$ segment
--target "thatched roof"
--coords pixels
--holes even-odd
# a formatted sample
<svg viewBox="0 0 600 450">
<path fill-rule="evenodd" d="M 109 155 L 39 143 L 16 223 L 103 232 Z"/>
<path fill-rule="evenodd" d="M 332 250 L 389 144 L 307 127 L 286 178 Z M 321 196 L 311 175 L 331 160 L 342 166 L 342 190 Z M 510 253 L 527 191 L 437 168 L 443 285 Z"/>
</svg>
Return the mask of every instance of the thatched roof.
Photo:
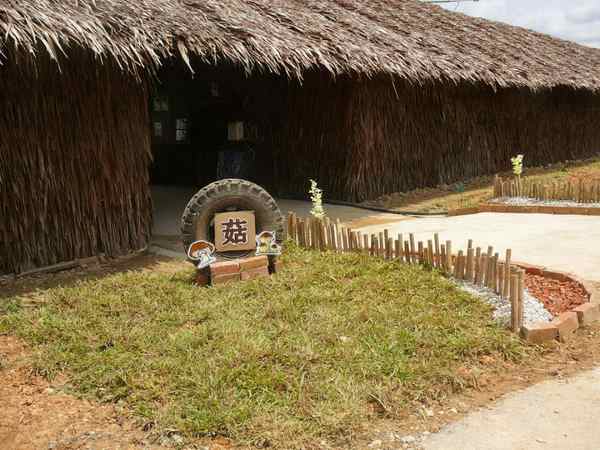
<svg viewBox="0 0 600 450">
<path fill-rule="evenodd" d="M 134 70 L 159 66 L 163 59 L 180 54 L 186 61 L 192 55 L 212 63 L 222 60 L 233 61 L 248 70 L 266 70 L 300 77 L 307 68 L 322 67 L 334 74 L 358 73 L 370 76 L 380 73 L 393 74 L 417 83 L 431 80 L 472 81 L 498 86 L 525 86 L 534 89 L 563 85 L 594 90 L 600 89 L 600 51 L 520 28 L 455 13 L 415 0 L 0 0 L 0 28 L 4 45 L 22 47 L 34 53 L 43 47 L 54 56 L 75 45 L 89 48 L 102 57 L 114 57 L 123 67 Z"/>
</svg>

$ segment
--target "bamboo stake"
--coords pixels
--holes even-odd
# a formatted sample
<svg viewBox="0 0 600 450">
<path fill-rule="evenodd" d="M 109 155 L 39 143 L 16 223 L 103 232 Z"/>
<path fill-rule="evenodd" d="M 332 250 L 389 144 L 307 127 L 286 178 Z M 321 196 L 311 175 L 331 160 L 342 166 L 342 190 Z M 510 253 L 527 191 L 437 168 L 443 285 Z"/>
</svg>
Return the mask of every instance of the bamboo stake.
<svg viewBox="0 0 600 450">
<path fill-rule="evenodd" d="M 402 261 L 404 257 L 404 253 L 403 244 L 404 243 L 402 234 L 398 234 L 398 238 L 397 239 L 399 242 L 399 252 L 397 257 Z"/>
<path fill-rule="evenodd" d="M 427 262 L 430 266 L 434 267 L 434 247 L 433 242 L 432 240 L 428 240 L 427 255 L 428 257 Z"/>
<path fill-rule="evenodd" d="M 511 274 L 510 275 L 511 266 L 510 268 L 511 262 L 511 257 L 512 253 L 511 249 L 507 249 L 504 263 L 505 265 L 504 283 L 504 287 L 503 291 L 507 299 L 510 294 L 510 290 Z"/>
<path fill-rule="evenodd" d="M 410 254 L 410 248 L 409 243 L 408 241 L 404 241 L 404 246 L 405 262 L 408 264 L 412 264 L 412 262 Z"/>
<path fill-rule="evenodd" d="M 479 285 L 481 281 L 481 248 L 477 246 L 475 256 L 475 269 L 474 284 Z"/>
<path fill-rule="evenodd" d="M 435 251 L 434 266 L 438 268 L 440 268 L 441 265 L 440 260 L 440 245 L 438 232 L 434 234 Z"/>
<path fill-rule="evenodd" d="M 465 278 L 467 281 L 472 282 L 473 280 L 473 272 L 474 260 L 473 262 L 474 256 L 474 249 L 470 246 L 467 251 L 466 273 Z"/>
<path fill-rule="evenodd" d="M 510 274 L 510 294 L 511 310 L 511 314 L 512 332 L 518 332 L 520 328 L 519 325 L 519 320 L 520 314 L 519 307 L 518 284 L 518 276 L 515 274 Z"/>
</svg>

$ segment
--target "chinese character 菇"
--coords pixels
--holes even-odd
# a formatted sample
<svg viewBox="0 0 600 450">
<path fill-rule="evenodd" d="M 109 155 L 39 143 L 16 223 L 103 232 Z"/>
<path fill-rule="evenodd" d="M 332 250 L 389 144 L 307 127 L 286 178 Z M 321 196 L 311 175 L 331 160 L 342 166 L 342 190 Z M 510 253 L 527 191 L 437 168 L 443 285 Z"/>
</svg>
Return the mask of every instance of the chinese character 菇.
<svg viewBox="0 0 600 450">
<path fill-rule="evenodd" d="M 248 241 L 247 231 L 248 233 L 247 221 L 238 218 L 236 219 L 230 218 L 229 221 L 222 223 L 223 241 L 223 245 L 234 244 L 232 245 L 246 244 Z"/>
</svg>

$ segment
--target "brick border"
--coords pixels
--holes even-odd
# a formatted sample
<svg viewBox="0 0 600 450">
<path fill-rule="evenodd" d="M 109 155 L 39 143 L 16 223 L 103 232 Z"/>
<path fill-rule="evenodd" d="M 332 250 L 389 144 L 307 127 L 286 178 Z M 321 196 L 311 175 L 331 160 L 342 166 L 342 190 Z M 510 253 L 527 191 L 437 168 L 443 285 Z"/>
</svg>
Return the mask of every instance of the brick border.
<svg viewBox="0 0 600 450">
<path fill-rule="evenodd" d="M 224 260 L 213 263 L 209 267 L 197 270 L 194 282 L 199 286 L 218 285 L 231 282 L 244 281 L 260 278 L 263 278 L 281 271 L 282 265 L 280 259 L 276 256 L 266 256 L 262 255 L 232 260 Z"/>
<path fill-rule="evenodd" d="M 567 215 L 577 215 L 600 216 L 600 207 L 571 207 L 551 206 L 519 205 L 514 205 L 491 203 L 484 203 L 478 206 L 447 211 L 449 217 L 467 215 L 485 212 L 508 213 L 531 213 L 544 214 Z"/>
<path fill-rule="evenodd" d="M 561 314 L 550 322 L 539 322 L 529 325 L 524 325 L 521 329 L 521 335 L 526 341 L 536 344 L 540 344 L 558 339 L 561 342 L 565 342 L 571 339 L 578 328 L 583 327 L 600 320 L 600 289 L 590 282 L 582 279 L 573 274 L 559 271 L 551 270 L 545 267 L 532 265 L 525 263 L 515 262 L 515 264 L 521 267 L 528 273 L 562 281 L 569 281 L 577 283 L 587 292 L 589 298 L 588 302 L 581 305 Z"/>
</svg>

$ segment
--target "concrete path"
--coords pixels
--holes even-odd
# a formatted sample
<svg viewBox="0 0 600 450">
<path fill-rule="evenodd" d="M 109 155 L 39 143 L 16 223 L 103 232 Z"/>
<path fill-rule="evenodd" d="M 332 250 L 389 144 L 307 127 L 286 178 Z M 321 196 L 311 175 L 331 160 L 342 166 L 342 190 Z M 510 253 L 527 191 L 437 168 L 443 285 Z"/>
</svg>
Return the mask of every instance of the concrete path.
<svg viewBox="0 0 600 450">
<path fill-rule="evenodd" d="M 182 214 L 188 202 L 197 190 L 193 188 L 166 186 L 152 186 L 152 193 L 154 208 L 154 217 L 153 236 L 180 236 L 180 222 Z M 343 222 L 352 222 L 354 227 L 375 223 L 381 224 L 396 221 L 407 220 L 406 216 L 392 214 L 380 213 L 352 207 L 325 204 L 326 211 L 331 217 L 338 218 Z M 300 201 L 276 199 L 280 209 L 284 215 L 291 211 L 295 212 L 300 216 L 307 216 L 311 208 L 311 203 L 307 201 Z"/>
<path fill-rule="evenodd" d="M 600 449 L 600 428 L 597 421 L 600 416 L 600 369 L 596 368 L 567 381 L 549 381 L 538 384 L 522 391 L 507 395 L 492 407 L 472 413 L 464 419 L 445 428 L 439 433 L 431 435 L 421 444 L 426 450 L 594 450 Z"/>
<path fill-rule="evenodd" d="M 397 233 L 414 233 L 417 240 L 430 240 L 435 232 L 439 233 L 441 241 L 452 240 L 454 249 L 465 249 L 468 239 L 473 239 L 476 246 L 483 246 L 493 245 L 497 251 L 504 252 L 506 248 L 511 248 L 514 260 L 545 266 L 558 270 L 575 273 L 584 279 L 600 282 L 600 217 L 567 215 L 482 213 L 468 216 L 433 218 L 424 218 L 387 225 L 362 228 L 361 232 L 376 233 L 384 228 L 388 228 L 394 237 Z"/>
</svg>

